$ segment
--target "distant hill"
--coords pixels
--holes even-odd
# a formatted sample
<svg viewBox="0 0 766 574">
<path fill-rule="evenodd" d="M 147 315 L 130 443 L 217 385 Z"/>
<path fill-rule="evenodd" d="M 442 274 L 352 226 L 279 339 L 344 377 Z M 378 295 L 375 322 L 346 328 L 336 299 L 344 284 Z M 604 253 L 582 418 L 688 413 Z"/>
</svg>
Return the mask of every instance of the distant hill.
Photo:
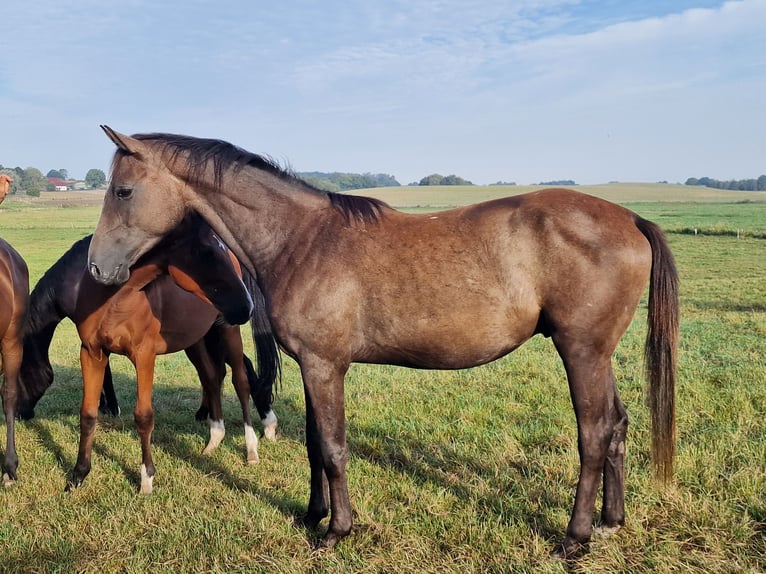
<svg viewBox="0 0 766 574">
<path fill-rule="evenodd" d="M 376 174 L 366 173 L 362 174 L 333 172 L 329 173 L 323 172 L 297 172 L 296 176 L 316 187 L 327 191 L 338 192 L 360 189 L 365 189 L 381 187 L 396 187 L 401 185 L 394 176 L 386 174 Z"/>
</svg>

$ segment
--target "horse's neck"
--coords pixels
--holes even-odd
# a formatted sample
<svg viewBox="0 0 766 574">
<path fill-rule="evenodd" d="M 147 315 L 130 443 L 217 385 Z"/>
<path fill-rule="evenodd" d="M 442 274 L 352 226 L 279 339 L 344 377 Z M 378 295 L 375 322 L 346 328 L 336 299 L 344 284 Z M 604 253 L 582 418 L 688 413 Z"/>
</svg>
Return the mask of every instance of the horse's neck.
<svg viewBox="0 0 766 574">
<path fill-rule="evenodd" d="M 30 321 L 24 337 L 24 344 L 23 357 L 24 363 L 28 364 L 44 362 L 46 365 L 50 365 L 49 356 L 49 350 L 53 336 L 58 325 L 64 318 L 57 314 L 46 315 L 45 320 Z"/>
<path fill-rule="evenodd" d="M 331 211 L 327 197 L 302 189 L 298 184 L 267 174 L 256 173 L 243 169 L 235 175 L 230 173 L 225 177 L 220 191 L 208 192 L 197 209 L 240 260 L 259 273 L 269 269 L 280 255 L 290 252 L 292 248 L 306 241 L 307 228 L 321 226 L 322 214 Z"/>
</svg>

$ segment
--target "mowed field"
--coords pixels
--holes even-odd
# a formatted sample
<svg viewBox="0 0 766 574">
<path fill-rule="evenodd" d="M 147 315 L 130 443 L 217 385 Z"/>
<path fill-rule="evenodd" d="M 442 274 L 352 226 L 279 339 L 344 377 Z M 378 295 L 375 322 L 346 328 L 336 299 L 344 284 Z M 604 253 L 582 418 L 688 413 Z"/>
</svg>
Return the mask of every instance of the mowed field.
<svg viewBox="0 0 766 574">
<path fill-rule="evenodd" d="M 681 274 L 682 333 L 678 389 L 678 451 L 674 484 L 664 489 L 654 482 L 649 458 L 650 438 L 642 365 L 646 300 L 613 357 L 619 387 L 630 416 L 626 486 L 627 525 L 612 538 L 596 537 L 581 558 L 564 564 L 547 555 L 564 533 L 571 508 L 578 467 L 575 423 L 562 366 L 549 340 L 538 337 L 496 363 L 469 370 L 437 372 L 369 365 L 353 365 L 346 379 L 349 489 L 356 516 L 355 531 L 332 552 L 313 549 L 321 533 L 307 532 L 294 524 L 307 505 L 309 472 L 304 439 L 304 403 L 296 364 L 285 357 L 283 378 L 274 407 L 281 420 L 277 442 L 260 442 L 261 464 L 247 466 L 239 406 L 230 383 L 225 388 L 226 440 L 212 456 L 202 456 L 208 426 L 193 419 L 201 395 L 196 375 L 183 353 L 159 358 L 155 381 L 154 495 L 138 495 L 140 449 L 132 418 L 136 375 L 124 357 L 111 360 L 123 415 L 99 420 L 91 472 L 81 488 L 65 494 L 65 480 L 76 459 L 81 384 L 78 335 L 69 320 L 59 325 L 50 350 L 56 381 L 38 405 L 35 420 L 18 423 L 19 481 L 0 492 L 0 572 L 333 572 L 719 572 L 766 573 L 766 193 L 721 191 L 674 185 L 616 184 L 576 188 L 625 205 L 665 228 Z M 39 199 L 9 197 L 0 207 L 0 236 L 11 242 L 29 263 L 32 285 L 76 240 L 92 232 L 100 211 L 101 192 L 46 193 Z M 531 190 L 517 187 L 397 188 L 364 191 L 408 211 L 436 210 Z"/>
</svg>

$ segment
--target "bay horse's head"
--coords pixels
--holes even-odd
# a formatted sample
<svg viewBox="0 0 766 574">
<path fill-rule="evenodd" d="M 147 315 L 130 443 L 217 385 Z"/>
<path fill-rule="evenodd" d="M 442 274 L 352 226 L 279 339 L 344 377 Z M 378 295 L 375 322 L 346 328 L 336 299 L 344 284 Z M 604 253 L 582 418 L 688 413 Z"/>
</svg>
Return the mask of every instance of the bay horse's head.
<svg viewBox="0 0 766 574">
<path fill-rule="evenodd" d="M 192 213 L 183 218 L 182 222 L 142 257 L 137 262 L 133 268 L 144 265 L 157 265 L 170 275 L 180 287 L 195 294 L 215 306 L 223 315 L 228 324 L 242 324 L 248 321 L 253 310 L 253 300 L 242 280 L 242 270 L 238 261 L 224 243 L 206 222 L 198 214 Z"/>
<path fill-rule="evenodd" d="M 187 183 L 167 168 L 177 159 L 167 148 L 115 132 L 106 126 L 101 127 L 118 148 L 113 159 L 110 184 L 106 193 L 100 218 L 93 236 L 88 255 L 88 268 L 95 281 L 106 284 L 124 284 L 129 276 L 129 269 L 141 256 L 154 246 L 183 220 L 188 211 L 182 194 Z"/>
</svg>

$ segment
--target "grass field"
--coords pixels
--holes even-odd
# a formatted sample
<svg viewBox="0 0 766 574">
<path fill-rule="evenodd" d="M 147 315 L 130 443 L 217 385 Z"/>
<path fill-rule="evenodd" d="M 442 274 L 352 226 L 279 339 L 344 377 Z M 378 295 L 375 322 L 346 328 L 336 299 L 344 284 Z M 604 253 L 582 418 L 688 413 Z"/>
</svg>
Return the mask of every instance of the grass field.
<svg viewBox="0 0 766 574">
<path fill-rule="evenodd" d="M 38 406 L 36 419 L 18 424 L 19 481 L 0 493 L 0 572 L 370 572 L 708 572 L 737 573 L 766 572 L 766 242 L 766 194 L 723 192 L 676 186 L 622 184 L 579 189 L 619 201 L 668 229 L 682 280 L 682 338 L 677 395 L 679 441 L 674 485 L 664 490 L 654 483 L 649 462 L 649 419 L 643 390 L 642 353 L 646 307 L 644 302 L 613 359 L 619 387 L 630 416 L 625 527 L 612 538 L 595 538 L 586 554 L 571 564 L 552 560 L 547 555 L 566 527 L 577 477 L 576 432 L 563 369 L 550 341 L 537 337 L 508 357 L 484 367 L 451 372 L 435 372 L 366 365 L 353 365 L 346 380 L 350 493 L 356 516 L 355 531 L 332 552 L 314 551 L 317 535 L 294 526 L 294 517 L 306 509 L 309 471 L 305 452 L 303 390 L 295 363 L 285 358 L 282 385 L 274 406 L 281 420 L 278 442 L 260 444 L 261 464 L 246 466 L 241 416 L 231 385 L 225 389 L 226 440 L 214 455 L 201 456 L 208 429 L 193 419 L 200 393 L 194 372 L 182 353 L 159 358 L 155 387 L 155 494 L 138 496 L 140 449 L 131 414 L 135 395 L 134 371 L 125 358 L 114 357 L 113 368 L 124 415 L 116 419 L 102 418 L 97 432 L 92 472 L 79 490 L 64 493 L 65 478 L 76 458 L 81 387 L 77 334 L 69 321 L 61 323 L 50 349 L 57 380 Z M 74 241 L 91 232 L 99 215 L 100 195 L 56 194 L 33 200 L 10 198 L 0 207 L 0 233 L 27 259 L 33 283 Z M 410 210 L 439 209 L 527 189 L 492 188 L 370 190 L 395 205 Z"/>
</svg>

